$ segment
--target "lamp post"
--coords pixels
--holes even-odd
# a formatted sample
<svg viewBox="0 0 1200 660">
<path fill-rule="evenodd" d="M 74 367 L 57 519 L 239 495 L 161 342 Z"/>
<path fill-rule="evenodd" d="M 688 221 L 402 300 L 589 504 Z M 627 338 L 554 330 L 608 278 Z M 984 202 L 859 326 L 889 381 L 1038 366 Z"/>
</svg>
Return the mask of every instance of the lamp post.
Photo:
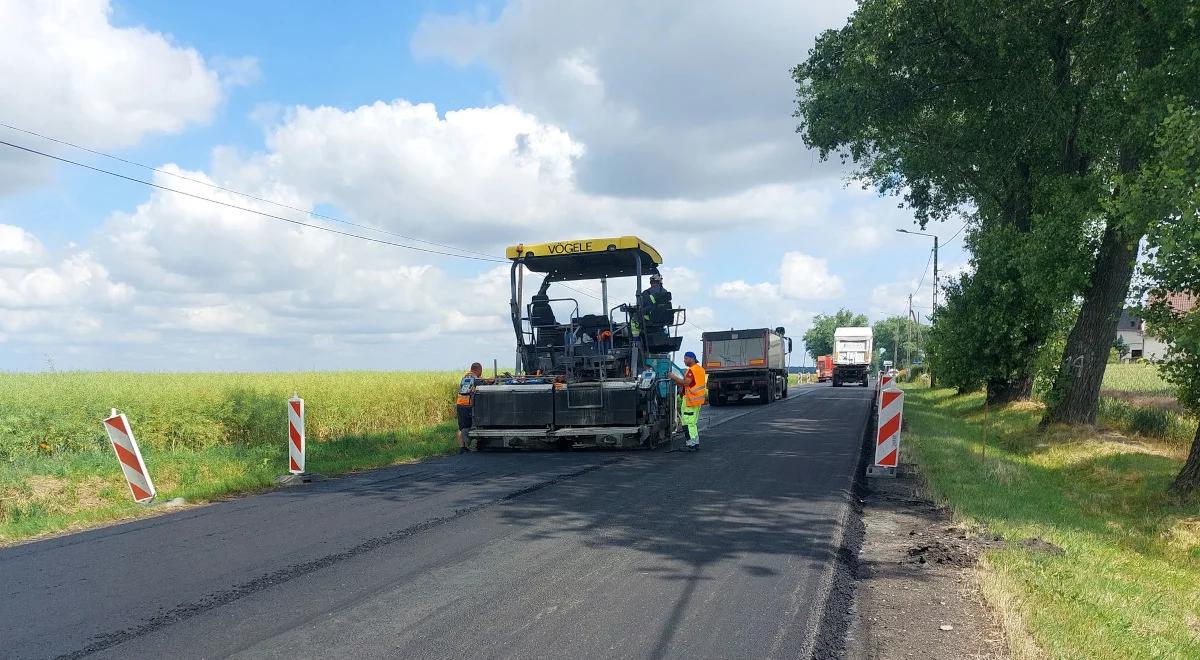
<svg viewBox="0 0 1200 660">
<path fill-rule="evenodd" d="M 938 255 L 939 239 L 937 235 L 933 234 L 913 231 L 905 229 L 896 229 L 897 232 L 933 238 L 933 278 L 932 311 L 936 311 L 938 288 Z M 930 376 L 931 388 L 934 386 L 935 382 L 932 370 L 929 371 Z"/>
</svg>

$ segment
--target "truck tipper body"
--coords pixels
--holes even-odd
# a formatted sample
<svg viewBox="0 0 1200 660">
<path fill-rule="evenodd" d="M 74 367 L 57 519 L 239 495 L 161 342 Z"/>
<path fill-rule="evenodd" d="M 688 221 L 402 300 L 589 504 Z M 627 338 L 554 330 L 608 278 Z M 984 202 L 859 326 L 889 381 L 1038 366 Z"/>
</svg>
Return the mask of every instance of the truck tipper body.
<svg viewBox="0 0 1200 660">
<path fill-rule="evenodd" d="M 871 327 L 840 327 L 835 329 L 832 382 L 834 387 L 839 387 L 845 384 L 860 384 L 865 387 L 869 385 L 869 367 L 873 353 L 873 335 Z"/>
<path fill-rule="evenodd" d="M 763 404 L 786 397 L 788 390 L 787 357 L 791 350 L 791 340 L 785 336 L 784 327 L 773 329 L 763 328 L 708 332 L 702 334 L 703 348 L 702 364 L 708 375 L 708 394 L 710 403 L 719 407 L 753 395 Z"/>
<path fill-rule="evenodd" d="M 833 358 L 829 355 L 822 356 L 818 356 L 816 369 L 818 382 L 827 382 L 833 379 Z"/>
</svg>

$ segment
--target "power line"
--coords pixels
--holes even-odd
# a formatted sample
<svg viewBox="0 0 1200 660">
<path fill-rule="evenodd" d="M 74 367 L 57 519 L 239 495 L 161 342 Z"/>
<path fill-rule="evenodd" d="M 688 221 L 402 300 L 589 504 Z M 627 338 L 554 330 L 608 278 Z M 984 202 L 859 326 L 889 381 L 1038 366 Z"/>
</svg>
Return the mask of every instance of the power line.
<svg viewBox="0 0 1200 660">
<path fill-rule="evenodd" d="M 968 223 L 967 221 L 964 221 L 957 232 L 949 239 L 946 242 L 942 247 L 946 247 L 958 237 L 964 230 Z"/>
<path fill-rule="evenodd" d="M 255 201 L 305 214 L 312 217 L 339 223 L 365 230 L 391 235 L 407 240 L 465 253 L 458 254 L 403 244 L 334 229 L 281 216 L 196 194 L 116 172 L 6 141 L 0 140 L 1 145 L 131 182 L 268 218 L 361 240 L 437 255 L 497 263 L 507 262 L 486 253 L 409 236 L 388 230 L 355 223 L 325 214 L 300 208 L 280 202 L 152 166 L 9 124 L 0 121 L 0 126 L 15 131 L 115 161 Z M 563 284 L 565 288 L 599 301 L 603 298 L 592 293 Z M 703 332 L 707 330 L 688 320 L 687 324 Z"/>
<path fill-rule="evenodd" d="M 933 251 L 931 248 L 930 254 L 927 260 L 927 264 L 918 284 L 910 295 L 914 295 L 918 291 L 919 291 L 929 270 L 933 257 Z"/>
<path fill-rule="evenodd" d="M 80 145 L 71 142 L 1 122 L 0 126 L 15 131 L 105 158 L 185 181 L 274 206 L 302 213 L 317 218 L 347 225 L 366 230 L 390 235 L 407 240 L 461 252 L 494 258 L 494 255 L 468 249 L 409 236 L 389 230 L 356 223 L 325 214 L 300 208 L 280 202 L 159 168 Z"/>
<path fill-rule="evenodd" d="M 487 256 L 474 256 L 440 251 L 351 233 L 316 224 L 309 223 L 226 202 L 115 172 L 1 140 L 0 145 L 23 151 L 110 176 L 165 191 L 212 203 L 229 208 L 305 227 L 362 240 L 421 252 L 465 259 L 498 263 L 505 263 L 505 260 Z"/>
</svg>

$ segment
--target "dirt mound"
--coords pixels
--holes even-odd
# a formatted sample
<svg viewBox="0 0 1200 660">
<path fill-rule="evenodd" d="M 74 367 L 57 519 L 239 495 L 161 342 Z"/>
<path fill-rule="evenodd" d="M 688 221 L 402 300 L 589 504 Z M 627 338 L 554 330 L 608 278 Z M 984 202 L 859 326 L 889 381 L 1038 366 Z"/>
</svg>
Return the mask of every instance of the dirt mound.
<svg viewBox="0 0 1200 660">
<path fill-rule="evenodd" d="M 1043 553 L 1057 556 L 1061 556 L 1066 554 L 1064 549 L 1054 544 L 1037 537 L 1031 537 L 1019 541 L 1017 545 L 1033 552 Z"/>
<path fill-rule="evenodd" d="M 911 562 L 920 564 L 931 563 L 967 567 L 974 565 L 978 557 L 978 552 L 975 548 L 952 541 L 935 540 L 912 546 L 907 551 Z"/>
</svg>

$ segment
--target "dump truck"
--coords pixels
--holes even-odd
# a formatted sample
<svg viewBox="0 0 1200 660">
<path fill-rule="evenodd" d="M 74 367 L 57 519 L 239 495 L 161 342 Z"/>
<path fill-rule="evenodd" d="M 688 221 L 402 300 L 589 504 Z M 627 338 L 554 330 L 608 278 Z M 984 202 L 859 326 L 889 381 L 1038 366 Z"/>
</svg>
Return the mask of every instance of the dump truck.
<svg viewBox="0 0 1200 660">
<path fill-rule="evenodd" d="M 644 283 L 662 264 L 661 254 L 639 237 L 624 236 L 511 246 L 505 253 L 510 262 L 510 313 L 516 343 L 517 373 L 486 379 L 476 388 L 470 437 L 477 448 L 562 449 L 597 447 L 620 448 L 649 448 L 668 440 L 678 429 L 678 398 L 669 373 L 679 370 L 670 357 L 682 344 L 677 330 L 686 320 L 686 310 L 674 307 L 668 296 L 643 296 Z M 610 287 L 625 286 L 622 301 L 610 300 Z M 526 279 L 531 286 L 540 278 L 537 292 L 525 301 Z"/>
<path fill-rule="evenodd" d="M 848 383 L 858 383 L 865 387 L 869 386 L 869 370 L 873 352 L 873 335 L 871 327 L 840 327 L 835 329 L 834 340 L 834 359 L 832 385 L 838 387 Z"/>
<path fill-rule="evenodd" d="M 708 375 L 708 401 L 716 407 L 739 401 L 748 396 L 756 397 L 759 403 L 766 404 L 788 395 L 788 370 L 787 357 L 792 349 L 792 340 L 786 337 L 784 327 L 778 327 L 773 330 L 763 328 L 708 332 L 702 333 L 703 355 L 702 363 Z"/>
<path fill-rule="evenodd" d="M 816 370 L 818 382 L 827 382 L 833 379 L 833 358 L 829 355 L 817 356 L 817 365 Z"/>
</svg>

